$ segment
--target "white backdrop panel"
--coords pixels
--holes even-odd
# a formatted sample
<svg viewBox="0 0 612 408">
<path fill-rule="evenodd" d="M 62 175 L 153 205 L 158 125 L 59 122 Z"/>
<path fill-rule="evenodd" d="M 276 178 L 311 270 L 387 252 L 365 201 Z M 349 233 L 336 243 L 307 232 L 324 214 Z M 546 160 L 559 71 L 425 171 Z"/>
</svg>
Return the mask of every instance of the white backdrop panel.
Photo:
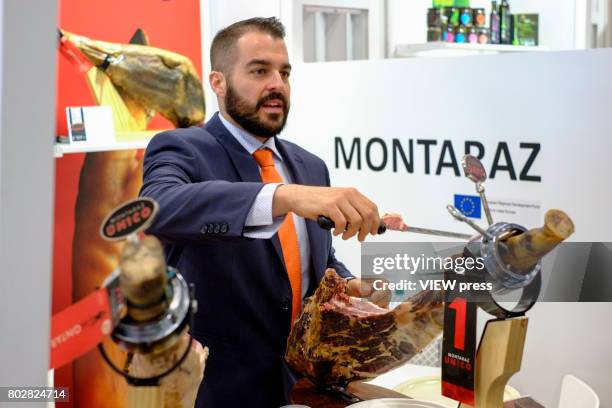
<svg viewBox="0 0 612 408">
<path fill-rule="evenodd" d="M 512 181 L 508 171 L 500 171 L 485 183 L 489 199 L 501 198 L 540 205 L 541 210 L 523 212 L 526 227 L 540 226 L 545 209 L 561 208 L 572 217 L 576 225 L 575 241 L 611 241 L 612 219 L 609 212 L 612 189 L 608 176 L 612 171 L 609 156 L 612 145 L 612 124 L 610 107 L 612 103 L 612 50 L 584 51 L 445 59 L 410 59 L 312 64 L 304 64 L 294 67 L 292 78 L 292 109 L 287 127 L 282 134 L 323 158 L 330 169 L 333 185 L 356 187 L 374 200 L 382 211 L 399 211 L 410 225 L 470 232 L 469 228 L 451 219 L 443 207 L 453 201 L 453 194 L 475 195 L 474 185 L 466 178 L 456 176 L 452 168 L 443 167 L 440 175 L 434 175 L 444 141 L 449 140 L 458 161 L 464 153 L 465 140 L 478 141 L 485 147 L 483 162 L 490 174 L 500 141 L 507 144 L 517 179 Z M 373 171 L 366 163 L 366 144 L 374 138 L 384 139 L 388 153 L 387 165 L 380 171 Z M 354 138 L 361 140 L 361 170 L 358 169 L 355 155 L 348 170 L 340 152 L 339 169 L 335 164 L 334 139 L 341 137 L 347 156 Z M 409 174 L 399 156 L 397 172 L 392 167 L 392 139 L 398 139 L 407 155 L 409 139 L 414 141 L 414 170 Z M 355 272 L 359 270 L 359 244 L 335 240 L 339 254 Z M 539 144 L 541 148 L 527 175 L 542 177 L 540 182 L 519 180 L 519 175 L 532 152 L 532 148 L 520 148 L 521 143 Z M 424 146 L 416 142 L 424 139 L 436 140 L 437 144 L 430 147 L 430 174 L 426 174 Z M 376 141 L 370 148 L 372 165 L 382 164 L 382 146 Z M 392 233 L 376 239 L 399 240 L 419 239 L 416 235 Z M 498 165 L 507 165 L 506 156 L 502 155 Z M 446 163 L 451 160 L 447 150 L 443 159 Z M 497 215 L 496 220 L 515 220 Z"/>
<path fill-rule="evenodd" d="M 521 221 L 528 227 L 541 226 L 544 210 L 551 208 L 564 209 L 577 225 L 572 241 L 612 241 L 612 217 L 609 211 L 612 192 L 610 151 L 612 147 L 612 50 L 604 50 L 442 59 L 412 59 L 341 63 L 306 64 L 295 66 L 292 75 L 292 110 L 284 136 L 322 157 L 329 166 L 333 186 L 354 186 L 375 200 L 381 211 L 399 211 L 415 226 L 471 232 L 468 228 L 452 220 L 443 207 L 453 201 L 453 194 L 475 195 L 473 183 L 444 167 L 439 175 L 425 174 L 423 146 L 416 146 L 416 139 L 435 139 L 438 143 L 429 150 L 434 174 L 443 141 L 449 139 L 460 161 L 465 140 L 479 141 L 486 148 L 483 163 L 490 173 L 498 143 L 506 142 L 518 176 L 529 155 L 529 149 L 520 149 L 520 143 L 540 144 L 541 149 L 528 173 L 542 177 L 540 182 L 512 180 L 504 170 L 486 183 L 489 199 L 499 198 L 541 206 L 516 215 L 517 219 L 495 215 L 497 221 Z M 573 372 L 593 386 L 605 405 L 612 402 L 609 371 L 610 355 L 603 345 L 612 342 L 612 331 L 608 326 L 594 321 L 610 314 L 612 303 L 586 304 L 561 304 L 538 304 L 531 315 L 530 330 L 525 350 L 524 369 L 511 380 L 523 393 L 530 394 L 547 406 L 556 406 L 562 375 Z M 363 149 L 372 138 L 381 138 L 389 148 L 396 138 L 406 147 L 410 138 L 414 144 L 414 173 L 408 173 L 401 162 L 396 173 L 390 161 L 382 171 L 373 171 L 367 166 L 363 150 L 361 168 L 357 171 L 355 158 L 349 170 L 342 162 L 335 168 L 334 139 L 339 136 L 348 150 L 353 138 L 360 138 Z M 335 239 L 338 255 L 355 273 L 359 273 L 359 243 L 354 240 L 347 242 Z M 416 240 L 418 235 L 388 233 L 376 240 Z M 380 145 L 375 145 L 370 158 L 376 165 L 380 164 Z"/>
</svg>

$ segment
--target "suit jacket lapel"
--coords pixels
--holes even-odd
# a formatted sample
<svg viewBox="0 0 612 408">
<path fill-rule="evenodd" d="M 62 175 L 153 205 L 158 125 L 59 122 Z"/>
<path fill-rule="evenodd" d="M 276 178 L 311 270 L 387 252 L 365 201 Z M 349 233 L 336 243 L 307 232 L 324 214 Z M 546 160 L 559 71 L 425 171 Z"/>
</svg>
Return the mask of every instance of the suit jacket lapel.
<svg viewBox="0 0 612 408">
<path fill-rule="evenodd" d="M 222 145 L 228 154 L 242 181 L 249 182 L 261 182 L 259 167 L 254 159 L 230 133 L 218 117 L 219 113 L 216 113 L 206 125 L 205 127 Z"/>
<path fill-rule="evenodd" d="M 219 113 L 216 113 L 206 125 L 206 129 L 219 141 L 227 152 L 238 173 L 241 180 L 245 182 L 261 182 L 260 170 L 258 165 L 255 160 L 234 137 L 226 128 L 218 117 Z M 270 240 L 281 263 L 285 268 L 281 245 L 277 233 Z"/>
</svg>

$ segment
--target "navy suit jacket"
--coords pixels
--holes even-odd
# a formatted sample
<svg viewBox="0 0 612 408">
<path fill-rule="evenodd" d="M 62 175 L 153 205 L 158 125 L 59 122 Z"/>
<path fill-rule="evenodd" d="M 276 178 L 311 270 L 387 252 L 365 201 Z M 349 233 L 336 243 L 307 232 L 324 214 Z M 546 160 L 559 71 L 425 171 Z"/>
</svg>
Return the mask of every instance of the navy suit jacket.
<svg viewBox="0 0 612 408">
<path fill-rule="evenodd" d="M 203 128 L 197 127 L 168 131 L 155 136 L 148 145 L 144 161 L 144 177 L 141 195 L 153 198 L 159 203 L 160 211 L 149 231 L 163 242 L 169 264 L 176 266 L 188 282 L 194 283 L 199 306 L 192 332 L 195 338 L 210 349 L 203 382 L 199 391 L 197 405 L 207 408 L 241 406 L 269 408 L 288 403 L 288 395 L 295 381 L 283 358 L 290 327 L 292 296 L 278 236 L 265 240 L 244 238 L 245 219 L 262 185 L 257 163 L 222 124 L 217 113 Z M 295 182 L 302 185 L 329 186 L 329 175 L 326 165 L 321 159 L 288 141 L 276 139 L 276 144 Z M 317 287 L 327 267 L 335 268 L 341 276 L 350 277 L 349 270 L 334 257 L 331 233 L 322 229 L 313 220 L 305 220 L 311 251 L 312 275 L 310 293 Z"/>
</svg>

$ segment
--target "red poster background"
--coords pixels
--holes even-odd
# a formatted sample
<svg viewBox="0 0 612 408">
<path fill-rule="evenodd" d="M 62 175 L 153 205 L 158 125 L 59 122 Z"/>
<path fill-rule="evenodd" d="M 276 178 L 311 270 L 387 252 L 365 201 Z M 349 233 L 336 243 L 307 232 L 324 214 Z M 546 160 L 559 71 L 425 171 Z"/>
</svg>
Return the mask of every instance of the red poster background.
<svg viewBox="0 0 612 408">
<path fill-rule="evenodd" d="M 139 27 L 147 33 L 150 45 L 182 54 L 190 58 L 202 79 L 202 60 L 199 0 L 87 0 L 59 0 L 59 28 L 94 39 L 126 44 Z M 53 262 L 52 313 L 57 313 L 85 295 L 73 287 L 73 240 L 75 229 L 75 209 L 85 154 L 69 154 L 56 160 L 56 183 Z M 56 131 L 58 135 L 67 135 L 65 107 L 70 106 L 91 106 L 95 104 L 84 75 L 58 53 L 58 84 L 56 116 Z M 74 389 L 73 366 L 67 365 L 55 371 L 55 386 L 71 387 L 71 402 L 61 406 L 75 406 L 73 397 L 75 393 L 87 394 L 88 390 Z M 173 125 L 158 114 L 149 125 L 149 129 L 168 129 Z M 84 406 L 86 399 L 82 394 L 77 400 L 82 401 L 77 405 Z M 87 408 L 99 406 L 93 403 L 86 403 Z M 138 160 L 140 155 L 134 151 L 133 157 Z"/>
</svg>

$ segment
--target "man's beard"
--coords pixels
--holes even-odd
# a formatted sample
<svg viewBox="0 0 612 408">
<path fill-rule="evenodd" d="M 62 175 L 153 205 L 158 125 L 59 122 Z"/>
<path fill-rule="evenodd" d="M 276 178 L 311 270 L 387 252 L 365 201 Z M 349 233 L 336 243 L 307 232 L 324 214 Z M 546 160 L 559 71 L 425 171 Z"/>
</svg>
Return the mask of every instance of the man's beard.
<svg viewBox="0 0 612 408">
<path fill-rule="evenodd" d="M 256 136 L 267 138 L 273 137 L 282 131 L 286 123 L 289 110 L 289 106 L 284 96 L 277 92 L 272 92 L 258 101 L 255 107 L 253 107 L 236 93 L 230 83 L 228 85 L 225 101 L 225 108 L 228 114 L 246 131 Z M 280 99 L 283 103 L 282 121 L 275 125 L 269 125 L 260 120 L 258 116 L 259 109 L 267 102 L 273 99 Z M 270 118 L 277 119 L 282 114 L 268 114 Z"/>
</svg>

